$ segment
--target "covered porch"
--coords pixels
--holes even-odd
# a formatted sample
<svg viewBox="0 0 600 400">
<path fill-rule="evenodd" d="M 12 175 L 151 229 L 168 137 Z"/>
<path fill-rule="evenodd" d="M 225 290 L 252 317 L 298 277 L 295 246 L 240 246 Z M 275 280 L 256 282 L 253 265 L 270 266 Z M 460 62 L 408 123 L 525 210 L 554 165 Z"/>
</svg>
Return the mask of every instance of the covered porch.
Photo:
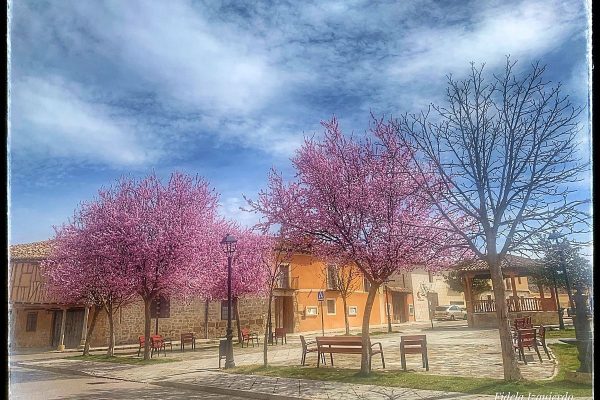
<svg viewBox="0 0 600 400">
<path fill-rule="evenodd" d="M 507 283 L 506 292 L 507 296 L 504 300 L 508 306 L 509 320 L 530 316 L 534 325 L 553 325 L 558 324 L 557 302 L 554 290 L 544 291 L 544 287 L 538 286 L 539 294 L 524 296 L 518 296 L 516 280 L 520 277 L 527 277 L 531 276 L 536 265 L 536 261 L 520 257 L 509 256 L 502 266 L 503 277 Z M 496 300 L 492 298 L 484 299 L 477 299 L 473 291 L 473 279 L 480 279 L 491 280 L 488 264 L 477 262 L 457 268 L 457 272 L 462 276 L 467 313 L 467 320 L 469 327 L 482 328 L 498 327 L 496 312 Z"/>
</svg>

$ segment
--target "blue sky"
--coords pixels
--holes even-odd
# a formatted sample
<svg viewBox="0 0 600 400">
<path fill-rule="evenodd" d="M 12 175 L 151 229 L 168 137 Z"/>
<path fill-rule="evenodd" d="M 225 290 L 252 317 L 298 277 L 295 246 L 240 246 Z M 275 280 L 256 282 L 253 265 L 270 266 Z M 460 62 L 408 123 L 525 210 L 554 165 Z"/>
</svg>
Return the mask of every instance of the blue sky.
<svg viewBox="0 0 600 400">
<path fill-rule="evenodd" d="M 254 2 L 230 1 L 18 1 L 10 3 L 10 129 L 9 134 L 10 244 L 50 239 L 54 226 L 66 222 L 81 201 L 92 199 L 100 187 L 109 185 L 125 173 L 140 178 L 153 170 L 165 178 L 176 169 L 206 177 L 221 195 L 223 214 L 248 225 L 256 218 L 238 209 L 244 205 L 243 194 L 253 197 L 264 185 L 271 166 L 289 173 L 289 158 L 305 136 L 320 131 L 319 122 L 336 114 L 346 131 L 363 131 L 368 125 L 370 113 L 391 115 L 417 111 L 443 98 L 447 73 L 459 77 L 469 72 L 469 62 L 482 63 L 491 71 L 502 67 L 508 53 L 524 68 L 537 59 L 548 65 L 547 78 L 561 82 L 575 104 L 588 105 L 588 4 L 583 1 L 463 1 L 459 2 L 407 1 Z M 584 159 L 589 158 L 590 136 L 583 115 L 580 152 Z M 590 197 L 590 176 L 581 183 L 582 196 Z"/>
</svg>

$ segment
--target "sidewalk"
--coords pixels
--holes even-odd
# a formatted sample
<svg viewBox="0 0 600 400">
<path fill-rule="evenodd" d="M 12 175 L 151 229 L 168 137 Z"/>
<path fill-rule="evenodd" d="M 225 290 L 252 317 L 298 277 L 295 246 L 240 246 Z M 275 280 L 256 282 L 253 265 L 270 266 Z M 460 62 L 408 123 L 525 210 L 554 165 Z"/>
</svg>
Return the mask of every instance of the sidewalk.
<svg viewBox="0 0 600 400">
<path fill-rule="evenodd" d="M 18 362 L 18 366 L 68 374 L 83 375 L 151 384 L 167 387 L 192 390 L 199 390 L 207 392 L 259 399 L 362 399 L 366 400 L 393 399 L 418 399 L 423 400 L 432 399 L 494 399 L 493 395 L 470 395 L 458 393 L 356 384 L 316 381 L 301 379 L 268 377 L 233 374 L 221 372 L 216 369 L 196 369 L 194 360 L 143 366 L 137 366 L 88 361 L 61 359 L 60 360 L 28 361 Z"/>
<path fill-rule="evenodd" d="M 218 369 L 217 346 L 218 340 L 200 340 L 196 351 L 181 352 L 174 342 L 173 352 L 168 351 L 166 357 L 177 361 L 142 366 L 89 361 L 64 357 L 75 355 L 75 351 L 68 354 L 58 352 L 12 355 L 10 359 L 12 364 L 28 368 L 79 375 L 84 375 L 184 389 L 251 398 L 298 399 L 306 398 L 323 399 L 483 399 L 496 397 L 491 395 L 471 395 L 424 390 L 308 380 L 303 379 L 267 377 L 226 373 Z M 438 326 L 432 331 L 420 324 L 393 325 L 394 334 L 373 335 L 374 340 L 382 342 L 385 352 L 387 371 L 400 370 L 399 344 L 400 336 L 397 332 L 404 334 L 422 332 L 428 335 L 430 370 L 420 372 L 431 375 L 488 377 L 492 379 L 502 375 L 502 369 L 499 340 L 495 330 L 472 330 L 457 323 Z M 275 366 L 298 365 L 301 353 L 299 334 L 290 334 L 286 345 L 269 346 L 269 364 Z M 541 363 L 535 361 L 522 366 L 522 373 L 529 379 L 551 379 L 557 372 L 556 364 L 548 359 Z M 235 361 L 237 366 L 262 365 L 262 337 L 260 347 L 235 348 Z M 355 369 L 360 362 L 360 355 L 346 355 L 336 360 L 336 367 Z M 117 354 L 136 356 L 138 345 L 117 346 Z M 421 365 L 418 361 L 411 358 L 409 368 Z M 308 358 L 307 365 L 316 364 L 316 357 Z M 92 354 L 103 354 L 102 348 L 94 348 Z M 381 368 L 377 359 L 374 368 Z M 320 335 L 320 332 L 306 335 Z"/>
</svg>

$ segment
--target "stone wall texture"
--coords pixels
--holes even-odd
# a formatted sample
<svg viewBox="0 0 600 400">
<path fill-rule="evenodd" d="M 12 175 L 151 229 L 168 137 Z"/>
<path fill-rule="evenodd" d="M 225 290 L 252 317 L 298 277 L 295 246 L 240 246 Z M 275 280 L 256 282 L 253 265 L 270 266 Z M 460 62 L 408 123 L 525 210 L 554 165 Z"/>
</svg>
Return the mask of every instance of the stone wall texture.
<svg viewBox="0 0 600 400">
<path fill-rule="evenodd" d="M 208 313 L 208 322 L 206 322 L 206 302 L 199 299 L 187 301 L 179 299 L 172 299 L 170 303 L 170 318 L 159 318 L 158 325 L 159 334 L 177 341 L 181 333 L 194 332 L 198 338 L 205 338 L 207 333 L 209 338 L 225 337 L 226 332 L 227 320 L 221 320 L 221 301 L 209 302 Z M 115 313 L 115 338 L 117 344 L 127 344 L 138 343 L 139 337 L 144 334 L 144 304 L 141 299 L 124 307 Z M 241 328 L 247 328 L 262 335 L 264 331 L 264 320 L 266 316 L 266 299 L 254 297 L 247 297 L 238 299 L 238 308 Z M 94 332 L 91 339 L 91 346 L 103 346 L 107 345 L 109 327 L 107 315 L 104 311 L 98 318 Z M 237 337 L 237 326 L 234 314 L 232 316 L 232 326 L 234 337 Z M 155 334 L 156 318 L 151 318 L 151 333 Z"/>
</svg>

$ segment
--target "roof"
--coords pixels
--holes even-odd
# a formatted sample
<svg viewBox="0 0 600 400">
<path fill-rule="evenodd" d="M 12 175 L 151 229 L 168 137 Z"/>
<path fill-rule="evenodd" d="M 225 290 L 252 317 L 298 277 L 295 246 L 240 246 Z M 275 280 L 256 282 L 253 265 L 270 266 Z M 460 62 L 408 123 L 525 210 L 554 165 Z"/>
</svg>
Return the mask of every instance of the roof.
<svg viewBox="0 0 600 400">
<path fill-rule="evenodd" d="M 524 257 L 513 255 L 506 255 L 505 259 L 502 261 L 501 268 L 504 270 L 511 270 L 525 272 L 531 272 L 540 265 L 541 261 Z M 457 271 L 462 272 L 489 272 L 489 268 L 486 262 L 479 260 L 474 260 L 469 262 L 464 262 L 453 268 Z"/>
<path fill-rule="evenodd" d="M 30 243 L 11 245 L 9 249 L 9 254 L 10 260 L 43 260 L 49 255 L 53 241 L 50 240 L 43 241 Z"/>
</svg>

